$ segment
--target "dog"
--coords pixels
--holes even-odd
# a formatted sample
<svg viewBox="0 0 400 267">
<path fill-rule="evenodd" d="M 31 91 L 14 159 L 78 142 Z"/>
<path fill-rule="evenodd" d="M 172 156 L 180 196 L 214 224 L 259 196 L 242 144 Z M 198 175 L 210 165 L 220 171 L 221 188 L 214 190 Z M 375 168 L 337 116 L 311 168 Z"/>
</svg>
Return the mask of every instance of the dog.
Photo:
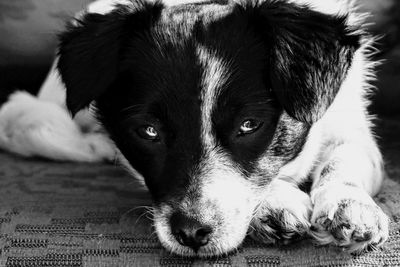
<svg viewBox="0 0 400 267">
<path fill-rule="evenodd" d="M 153 199 L 154 227 L 163 246 L 175 254 L 204 257 L 225 254 L 238 248 L 247 234 L 264 243 L 288 243 L 301 237 L 310 236 L 319 244 L 331 244 L 355 252 L 382 245 L 388 238 L 389 218 L 371 198 L 379 192 L 384 176 L 383 161 L 372 131 L 372 118 L 367 112 L 375 63 L 370 57 L 374 40 L 363 27 L 363 15 L 358 13 L 350 1 L 332 0 L 289 0 L 209 1 L 174 3 L 145 0 L 100 0 L 90 5 L 61 35 L 57 59 L 41 92 L 37 98 L 22 92 L 15 93 L 0 109 L 0 144 L 4 149 L 27 156 L 38 155 L 54 159 L 88 161 L 111 160 L 117 155 L 129 171 L 146 185 Z M 102 126 L 98 130 L 88 114 L 88 108 Z M 67 112 L 84 118 L 72 121 Z"/>
</svg>

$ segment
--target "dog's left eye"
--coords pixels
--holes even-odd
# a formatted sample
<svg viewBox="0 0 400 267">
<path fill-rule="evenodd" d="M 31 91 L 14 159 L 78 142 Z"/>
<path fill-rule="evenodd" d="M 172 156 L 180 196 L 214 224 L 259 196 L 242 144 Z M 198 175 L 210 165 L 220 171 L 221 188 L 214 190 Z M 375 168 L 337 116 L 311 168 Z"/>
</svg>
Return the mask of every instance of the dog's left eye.
<svg viewBox="0 0 400 267">
<path fill-rule="evenodd" d="M 241 125 L 239 130 L 238 135 L 241 136 L 254 133 L 255 132 L 261 127 L 263 123 L 262 122 L 251 119 L 247 120 L 245 120 Z"/>
</svg>

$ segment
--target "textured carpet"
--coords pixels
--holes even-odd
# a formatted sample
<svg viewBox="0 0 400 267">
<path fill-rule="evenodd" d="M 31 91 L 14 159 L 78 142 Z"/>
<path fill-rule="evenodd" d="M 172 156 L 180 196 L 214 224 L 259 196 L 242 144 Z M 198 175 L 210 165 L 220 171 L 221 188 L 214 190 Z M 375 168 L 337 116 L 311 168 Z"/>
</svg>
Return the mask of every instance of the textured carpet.
<svg viewBox="0 0 400 267">
<path fill-rule="evenodd" d="M 151 228 L 151 223 L 142 206 L 150 204 L 147 193 L 118 167 L 107 165 L 93 165 L 62 163 L 54 163 L 41 160 L 27 160 L 0 153 L 0 266 L 18 267 L 61 266 L 193 266 L 345 266 L 400 266 L 400 165 L 400 126 L 392 120 L 380 123 L 379 130 L 383 138 L 382 146 L 388 166 L 388 172 L 392 180 L 387 180 L 383 191 L 377 198 L 380 204 L 392 217 L 390 239 L 382 249 L 360 255 L 351 255 L 332 247 L 315 247 L 307 240 L 282 248 L 263 246 L 247 240 L 239 250 L 228 257 L 205 260 L 189 259 L 172 255 L 161 247 Z"/>
</svg>

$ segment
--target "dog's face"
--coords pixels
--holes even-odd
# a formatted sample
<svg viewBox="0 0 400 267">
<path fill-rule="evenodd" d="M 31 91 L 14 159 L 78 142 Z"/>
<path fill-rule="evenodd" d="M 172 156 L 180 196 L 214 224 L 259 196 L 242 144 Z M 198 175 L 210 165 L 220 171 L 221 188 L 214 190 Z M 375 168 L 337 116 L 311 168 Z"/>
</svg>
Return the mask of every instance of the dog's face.
<svg viewBox="0 0 400 267">
<path fill-rule="evenodd" d="M 301 150 L 311 125 L 322 116 L 333 100 L 351 62 L 353 54 L 358 45 L 359 37 L 347 30 L 344 19 L 320 14 L 311 10 L 281 1 L 268 1 L 264 3 L 243 5 L 224 3 L 190 4 L 166 8 L 159 4 L 137 3 L 118 7 L 107 15 L 88 14 L 61 37 L 59 69 L 67 88 L 67 106 L 74 113 L 95 100 L 99 118 L 132 168 L 142 174 L 154 201 L 154 222 L 160 240 L 168 248 L 178 254 L 203 256 L 225 253 L 236 248 L 244 238 L 263 190 L 285 164 L 294 159 Z"/>
</svg>

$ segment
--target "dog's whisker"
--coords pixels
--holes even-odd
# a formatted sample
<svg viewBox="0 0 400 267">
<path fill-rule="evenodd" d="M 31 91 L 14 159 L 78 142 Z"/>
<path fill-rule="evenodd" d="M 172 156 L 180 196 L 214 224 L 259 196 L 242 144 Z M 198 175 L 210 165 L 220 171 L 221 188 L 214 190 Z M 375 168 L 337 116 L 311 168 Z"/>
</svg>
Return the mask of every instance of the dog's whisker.
<svg viewBox="0 0 400 267">
<path fill-rule="evenodd" d="M 154 208 L 151 206 L 137 206 L 135 207 L 134 207 L 123 213 L 121 216 L 125 216 L 128 215 L 133 212 L 139 209 L 145 209 L 147 211 L 152 210 Z"/>
</svg>

